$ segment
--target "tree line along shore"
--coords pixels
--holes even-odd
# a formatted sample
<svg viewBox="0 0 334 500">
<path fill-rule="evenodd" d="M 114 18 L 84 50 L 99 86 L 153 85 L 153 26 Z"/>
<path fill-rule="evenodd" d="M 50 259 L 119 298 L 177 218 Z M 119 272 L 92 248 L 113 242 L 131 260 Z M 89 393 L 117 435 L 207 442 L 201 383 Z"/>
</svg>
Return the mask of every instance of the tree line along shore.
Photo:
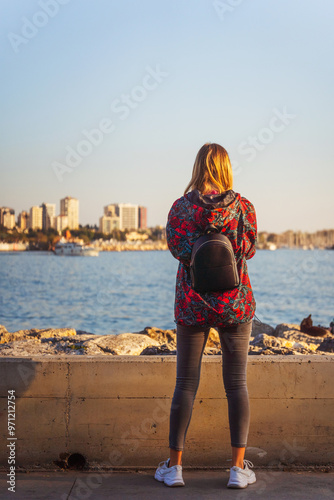
<svg viewBox="0 0 334 500">
<path fill-rule="evenodd" d="M 97 226 L 80 226 L 78 230 L 71 230 L 71 239 L 79 239 L 86 244 L 92 244 L 98 249 L 102 251 L 143 250 L 167 250 L 165 227 L 159 226 L 137 231 L 115 229 L 111 234 L 100 233 Z M 274 233 L 263 231 L 258 233 L 257 245 L 258 249 L 276 250 L 278 248 L 328 249 L 334 249 L 334 229 L 328 229 L 312 233 L 288 230 L 282 233 Z M 13 244 L 13 250 L 36 250 L 51 251 L 62 236 L 66 236 L 69 231 L 65 230 L 60 234 L 54 229 L 34 231 L 30 229 L 19 232 L 15 229 L 8 229 L 0 226 L 0 250 L 10 249 L 5 244 Z"/>
</svg>

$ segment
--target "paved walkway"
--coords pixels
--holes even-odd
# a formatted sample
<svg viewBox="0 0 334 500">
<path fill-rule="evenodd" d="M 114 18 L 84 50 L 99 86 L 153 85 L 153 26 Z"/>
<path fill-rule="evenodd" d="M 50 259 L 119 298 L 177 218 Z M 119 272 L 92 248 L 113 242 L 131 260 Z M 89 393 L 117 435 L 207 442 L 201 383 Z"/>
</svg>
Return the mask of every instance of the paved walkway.
<svg viewBox="0 0 334 500">
<path fill-rule="evenodd" d="M 334 499 L 334 472 L 292 472 L 256 470 L 257 482 L 243 490 L 235 490 L 227 489 L 228 471 L 222 471 L 184 470 L 183 475 L 186 487 L 170 488 L 154 480 L 153 476 L 154 472 L 114 472 L 104 473 L 64 471 L 54 472 L 33 472 L 16 474 L 16 493 L 8 493 L 5 473 L 0 474 L 0 499 L 31 500 L 89 500 L 110 499 L 115 500 L 134 499 L 138 500 L 183 499 L 218 499 L 249 500 L 253 499 L 270 500 L 282 499 L 291 500 L 319 500 Z"/>
</svg>

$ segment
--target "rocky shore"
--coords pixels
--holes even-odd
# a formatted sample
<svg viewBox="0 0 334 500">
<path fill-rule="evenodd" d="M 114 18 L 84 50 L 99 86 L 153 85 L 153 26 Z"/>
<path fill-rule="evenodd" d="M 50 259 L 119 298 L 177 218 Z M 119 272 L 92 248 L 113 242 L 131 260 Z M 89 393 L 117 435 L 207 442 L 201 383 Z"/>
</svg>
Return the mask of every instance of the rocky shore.
<svg viewBox="0 0 334 500">
<path fill-rule="evenodd" d="M 0 357 L 29 357 L 39 355 L 45 356 L 56 355 L 155 355 L 176 355 L 176 330 L 164 330 L 153 327 L 147 327 L 138 333 L 129 333 L 98 335 L 70 328 L 54 329 L 39 329 L 21 330 L 14 332 L 8 332 L 4 326 L 0 325 Z M 334 335 L 331 330 L 325 328 L 321 336 L 313 336 L 303 332 L 300 325 L 283 323 L 275 327 L 254 320 L 249 348 L 249 355 L 259 355 L 278 354 L 289 355 L 318 354 L 323 355 L 334 354 Z M 211 328 L 204 355 L 221 355 L 221 350 L 218 332 Z"/>
</svg>

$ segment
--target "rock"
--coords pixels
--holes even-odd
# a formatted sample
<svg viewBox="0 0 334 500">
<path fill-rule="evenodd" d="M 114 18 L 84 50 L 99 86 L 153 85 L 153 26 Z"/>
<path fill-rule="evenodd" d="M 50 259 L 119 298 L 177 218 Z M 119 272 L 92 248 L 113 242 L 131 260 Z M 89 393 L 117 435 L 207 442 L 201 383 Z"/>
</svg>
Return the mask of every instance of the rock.
<svg viewBox="0 0 334 500">
<path fill-rule="evenodd" d="M 264 333 L 268 335 L 274 335 L 274 333 L 275 329 L 271 326 L 255 319 L 254 319 L 252 323 L 252 328 L 251 337 L 255 337 L 259 334 Z"/>
<path fill-rule="evenodd" d="M 37 356 L 67 354 L 82 354 L 85 352 L 80 352 L 76 350 L 73 352 L 66 341 L 60 340 L 56 342 L 42 342 L 36 338 L 24 339 L 4 344 L 0 344 L 0 356 L 15 357 Z"/>
<path fill-rule="evenodd" d="M 211 347 L 206 347 L 203 352 L 204 355 L 222 355 L 222 351 L 221 348 L 215 348 L 217 347 L 209 348 Z"/>
<path fill-rule="evenodd" d="M 176 349 L 171 349 L 170 344 L 163 344 L 163 345 L 147 347 L 139 354 L 141 355 L 176 355 Z"/>
<path fill-rule="evenodd" d="M 308 348 L 301 347 L 293 350 L 293 354 L 301 354 L 305 355 L 314 354 L 319 354 L 314 350 L 312 350 Z"/>
<path fill-rule="evenodd" d="M 209 333 L 207 341 L 205 350 L 204 350 L 204 354 L 206 354 L 206 352 L 205 352 L 208 348 L 209 351 L 211 348 L 221 350 L 220 339 L 219 334 L 217 330 L 213 328 L 211 328 Z"/>
<path fill-rule="evenodd" d="M 318 345 L 317 351 L 321 351 L 325 352 L 334 353 L 334 338 L 327 338 L 323 340 L 319 346 Z"/>
<path fill-rule="evenodd" d="M 176 343 L 176 330 L 164 330 L 154 327 L 145 327 L 145 329 L 137 334 L 144 334 L 153 339 L 157 341 L 161 344 L 166 344 L 172 342 Z"/>
<path fill-rule="evenodd" d="M 250 344 L 255 346 L 264 348 L 269 347 L 281 347 L 281 343 L 280 340 L 273 336 L 270 336 L 264 333 L 261 333 L 256 336 L 250 343 Z"/>
<path fill-rule="evenodd" d="M 264 347 L 264 348 L 257 346 L 250 345 L 248 354 L 251 355 L 266 355 L 283 354 L 285 355 L 294 353 L 290 350 L 291 349 L 276 347 Z"/>
<path fill-rule="evenodd" d="M 285 334 L 285 332 L 289 332 L 298 333 L 300 332 L 300 325 L 294 324 L 283 323 L 278 325 L 277 325 L 273 333 L 274 336 L 279 337 L 287 338 Z"/>
<path fill-rule="evenodd" d="M 58 355 L 170 355 L 176 355 L 177 349 L 177 339 L 176 330 L 164 330 L 153 327 L 147 327 L 139 333 L 124 333 L 117 335 L 98 335 L 82 331 L 76 331 L 70 328 L 54 329 L 42 329 L 20 330 L 13 333 L 7 332 L 6 328 L 0 326 L 0 356 L 13 357 L 19 357 L 39 355 L 43 356 Z M 329 354 L 334 353 L 334 335 L 329 334 L 328 338 L 311 337 L 301 332 L 298 325 L 283 324 L 277 326 L 272 336 L 262 332 L 256 335 L 250 342 L 249 355 L 273 355 L 280 354 L 284 355 L 297 354 Z M 204 355 L 221 355 L 222 353 L 218 331 L 212 328 L 209 333 Z M 255 325 L 255 332 L 258 325 Z"/>
<path fill-rule="evenodd" d="M 309 351 L 314 351 L 316 350 L 318 346 L 317 344 L 309 343 L 301 341 L 299 342 L 293 339 L 292 340 L 288 340 L 281 338 L 280 340 L 282 348 L 283 347 L 284 347 L 296 350 L 301 349 L 305 349 Z"/>
<path fill-rule="evenodd" d="M 88 348 L 95 344 L 99 348 L 106 353 L 120 355 L 140 355 L 143 350 L 147 347 L 158 346 L 161 344 L 156 340 L 151 338 L 146 335 L 131 333 L 123 333 L 116 335 L 110 335 L 100 336 L 83 344 Z"/>
<path fill-rule="evenodd" d="M 293 340 L 280 339 L 281 345 L 282 347 L 286 347 L 289 349 L 300 349 L 310 351 L 310 353 L 315 352 L 318 346 L 319 345 L 315 344 L 306 342 L 298 342 L 297 340 L 291 339 Z"/>
<path fill-rule="evenodd" d="M 0 344 L 4 343 L 13 342 L 19 340 L 29 339 L 36 338 L 34 339 L 51 338 L 61 338 L 65 336 L 76 336 L 76 330 L 71 328 L 66 328 L 54 329 L 50 328 L 48 329 L 40 329 L 20 330 L 12 333 L 5 331 L 7 332 L 0 333 Z"/>
<path fill-rule="evenodd" d="M 313 337 L 301 332 L 297 330 L 285 330 L 283 328 L 277 337 L 278 338 L 282 341 L 282 339 L 286 339 L 288 341 L 301 343 L 305 344 L 312 349 L 315 350 L 317 347 L 323 340 L 323 338 L 319 337 Z"/>
<path fill-rule="evenodd" d="M 6 328 L 4 327 L 6 326 L 0 325 L 0 339 L 2 335 L 8 333 Z"/>
</svg>

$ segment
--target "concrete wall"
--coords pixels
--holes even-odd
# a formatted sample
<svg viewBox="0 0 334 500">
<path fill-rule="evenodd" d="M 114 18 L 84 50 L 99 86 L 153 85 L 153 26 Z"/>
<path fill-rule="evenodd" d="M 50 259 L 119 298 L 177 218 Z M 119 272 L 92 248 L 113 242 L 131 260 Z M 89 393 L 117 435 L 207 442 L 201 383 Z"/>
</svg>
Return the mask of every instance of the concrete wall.
<svg viewBox="0 0 334 500">
<path fill-rule="evenodd" d="M 7 439 L 7 390 L 16 390 L 16 445 L 17 465 L 47 465 L 58 459 L 61 453 L 83 453 L 89 464 L 98 463 L 108 467 L 153 466 L 168 457 L 169 412 L 176 377 L 176 356 L 127 356 L 87 357 L 63 356 L 59 357 L 11 358 L 0 358 L 0 426 L 1 436 L 0 465 L 6 465 L 8 456 Z M 307 356 L 249 356 L 248 381 L 251 409 L 251 423 L 246 457 L 258 465 L 270 465 L 282 463 L 320 464 L 334 463 L 334 357 L 317 355 Z M 230 443 L 226 401 L 222 381 L 222 361 L 220 356 L 203 357 L 200 384 L 187 437 L 183 464 L 191 466 L 229 466 Z"/>
</svg>

